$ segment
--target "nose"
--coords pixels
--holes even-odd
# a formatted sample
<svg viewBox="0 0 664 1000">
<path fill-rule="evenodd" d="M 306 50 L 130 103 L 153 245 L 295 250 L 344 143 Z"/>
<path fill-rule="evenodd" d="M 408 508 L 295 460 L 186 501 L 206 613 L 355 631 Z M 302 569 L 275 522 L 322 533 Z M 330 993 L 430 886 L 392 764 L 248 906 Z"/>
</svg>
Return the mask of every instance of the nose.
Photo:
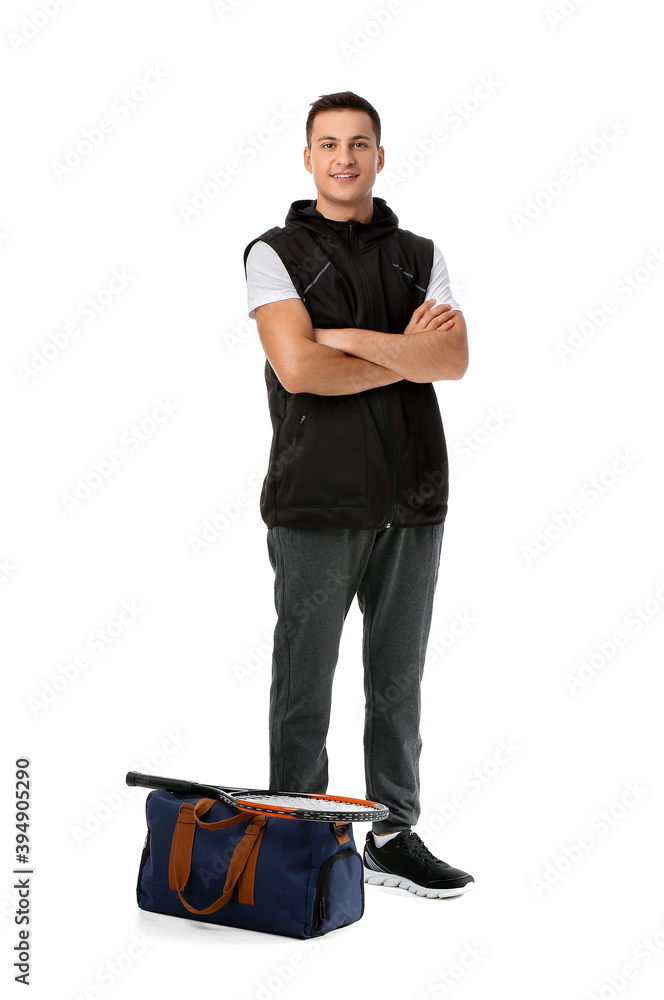
<svg viewBox="0 0 664 1000">
<path fill-rule="evenodd" d="M 337 163 L 341 165 L 347 166 L 351 165 L 354 161 L 351 149 L 340 148 L 338 152 L 337 159 Z"/>
</svg>

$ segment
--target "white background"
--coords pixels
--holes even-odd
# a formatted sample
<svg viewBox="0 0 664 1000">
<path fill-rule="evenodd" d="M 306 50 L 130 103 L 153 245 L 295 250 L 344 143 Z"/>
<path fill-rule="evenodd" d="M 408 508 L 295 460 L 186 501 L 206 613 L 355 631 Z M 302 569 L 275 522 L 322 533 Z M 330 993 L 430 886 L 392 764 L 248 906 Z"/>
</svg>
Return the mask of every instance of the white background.
<svg viewBox="0 0 664 1000">
<path fill-rule="evenodd" d="M 25 754 L 33 761 L 33 992 L 36 998 L 183 996 L 194 990 L 234 998 L 382 993 L 414 1000 L 431 997 L 652 998 L 664 980 L 660 646 L 664 572 L 661 521 L 661 294 L 663 250 L 660 40 L 650 4 L 567 0 L 556 24 L 554 2 L 460 3 L 402 0 L 382 27 L 374 17 L 388 2 L 340 5 L 287 2 L 52 2 L 48 17 L 38 2 L 7 1 L 2 8 L 2 192 L 0 266 L 3 284 L 1 603 L 6 686 L 2 789 L 7 808 L 0 853 L 0 963 L 4 982 L 13 977 L 14 759 Z M 258 502 L 271 438 L 260 341 L 247 312 L 242 254 L 249 241 L 284 220 L 292 200 L 316 196 L 302 160 L 308 106 L 322 94 L 349 89 L 367 98 L 381 114 L 387 163 L 374 188 L 407 227 L 441 246 L 469 330 L 470 366 L 462 381 L 435 383 L 454 469 L 423 694 L 422 836 L 439 857 L 474 874 L 475 891 L 457 899 L 435 901 L 368 887 L 364 919 L 309 946 L 302 942 L 144 913 L 135 906 L 135 880 L 144 834 L 144 792 L 122 784 L 129 768 L 212 782 L 265 785 L 273 579 Z M 353 603 L 342 642 L 329 739 L 330 791 L 362 796 L 361 615 Z M 71 510 L 65 498 L 117 450 L 124 460 Z M 240 170 L 186 218 L 195 195 L 233 159 Z M 113 128 L 58 176 L 65 159 L 105 117 Z M 246 146 L 279 111 L 289 120 L 251 159 Z M 114 270 L 128 274 L 126 288 L 106 294 Z M 193 542 L 216 517 L 217 530 L 197 553 Z M 78 309 L 89 296 L 101 309 L 89 323 Z M 572 690 L 569 680 L 592 657 L 586 679 Z M 101 653 L 89 644 L 98 629 L 108 638 Z M 418 153 L 437 128 L 446 139 Z"/>
</svg>

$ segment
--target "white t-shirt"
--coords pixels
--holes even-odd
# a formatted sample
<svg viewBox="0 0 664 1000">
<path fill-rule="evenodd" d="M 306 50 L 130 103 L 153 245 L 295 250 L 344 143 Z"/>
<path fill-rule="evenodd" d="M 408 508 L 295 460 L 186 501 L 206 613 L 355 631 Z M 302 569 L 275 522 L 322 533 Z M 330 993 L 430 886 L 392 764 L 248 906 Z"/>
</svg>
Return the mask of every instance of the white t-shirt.
<svg viewBox="0 0 664 1000">
<path fill-rule="evenodd" d="M 258 240 L 252 247 L 247 258 L 247 286 L 249 317 L 255 320 L 255 309 L 259 306 L 271 302 L 300 297 L 291 280 L 287 270 L 276 251 L 264 241 Z M 449 303 L 454 310 L 461 311 L 451 291 L 447 267 L 443 255 L 435 243 L 430 281 L 425 294 L 425 300 L 435 298 L 437 304 Z"/>
</svg>

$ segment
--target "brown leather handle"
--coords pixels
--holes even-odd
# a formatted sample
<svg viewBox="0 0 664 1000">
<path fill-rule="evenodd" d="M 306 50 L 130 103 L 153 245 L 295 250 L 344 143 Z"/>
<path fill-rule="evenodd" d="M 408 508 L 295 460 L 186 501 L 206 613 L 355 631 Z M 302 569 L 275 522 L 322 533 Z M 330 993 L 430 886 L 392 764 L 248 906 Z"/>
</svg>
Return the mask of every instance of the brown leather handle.
<svg viewBox="0 0 664 1000">
<path fill-rule="evenodd" d="M 214 830 L 228 827 L 248 819 L 249 815 L 241 812 L 236 816 L 213 823 L 205 823 L 199 817 L 208 811 L 216 800 L 203 797 L 195 803 L 182 802 L 173 836 L 169 861 L 169 888 L 177 890 L 180 901 L 190 912 L 205 915 L 214 913 L 228 902 L 237 883 L 239 901 L 253 906 L 256 861 L 267 818 L 264 814 L 251 814 L 251 820 L 241 841 L 237 844 L 230 862 L 222 895 L 205 909 L 196 909 L 184 899 L 183 892 L 190 875 L 194 837 L 197 826 Z"/>
<path fill-rule="evenodd" d="M 331 824 L 333 832 L 337 840 L 340 845 L 349 842 L 350 838 L 349 834 L 350 822 L 336 822 Z"/>
</svg>

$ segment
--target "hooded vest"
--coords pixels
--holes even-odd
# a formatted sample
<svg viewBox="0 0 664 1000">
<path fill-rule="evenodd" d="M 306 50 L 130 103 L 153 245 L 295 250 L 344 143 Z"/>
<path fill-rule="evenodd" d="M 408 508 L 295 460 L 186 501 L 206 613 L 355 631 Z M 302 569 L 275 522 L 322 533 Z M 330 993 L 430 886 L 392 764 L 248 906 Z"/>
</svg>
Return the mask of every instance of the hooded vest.
<svg viewBox="0 0 664 1000">
<path fill-rule="evenodd" d="M 260 513 L 267 526 L 283 525 L 372 529 L 441 523 L 446 519 L 448 498 L 448 456 L 438 400 L 432 383 L 419 383 L 403 379 L 388 385 L 341 395 L 287 392 L 266 358 L 265 377 L 273 433 L 267 472 L 260 497 Z M 363 328 L 401 336 L 415 308 L 423 303 L 433 264 L 433 241 L 398 227 L 398 218 L 382 198 L 373 197 L 374 211 L 371 222 L 328 220 L 315 207 L 315 200 L 293 201 L 283 227 L 274 227 L 250 242 L 244 252 L 245 275 L 248 252 L 258 239 L 268 243 L 279 255 L 316 328 Z"/>
</svg>

